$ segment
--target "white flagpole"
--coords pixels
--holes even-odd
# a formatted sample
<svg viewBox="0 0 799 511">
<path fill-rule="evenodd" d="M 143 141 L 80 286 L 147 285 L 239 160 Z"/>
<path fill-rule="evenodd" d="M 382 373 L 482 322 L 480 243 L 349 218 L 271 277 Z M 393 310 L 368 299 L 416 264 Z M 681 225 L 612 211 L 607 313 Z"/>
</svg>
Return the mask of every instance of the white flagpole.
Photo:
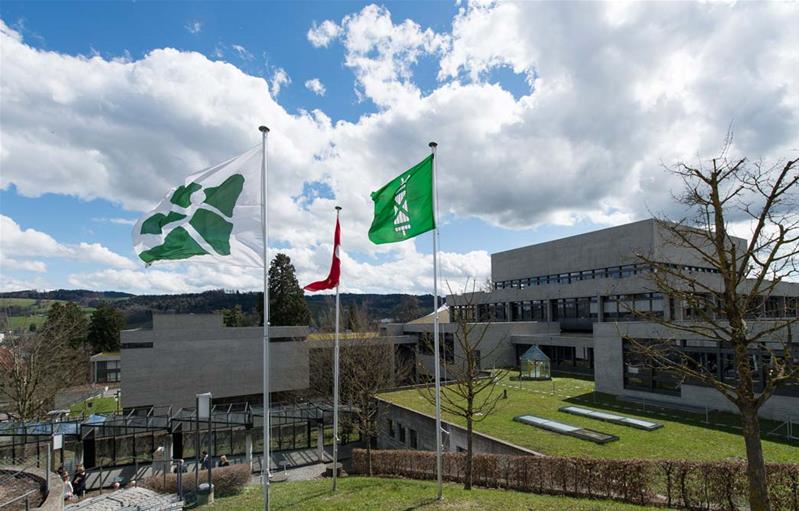
<svg viewBox="0 0 799 511">
<path fill-rule="evenodd" d="M 335 332 L 334 355 L 334 430 L 333 457 L 332 490 L 335 491 L 337 486 L 339 430 L 338 426 L 339 416 L 339 329 L 340 315 L 339 284 L 336 285 L 335 318 Z M 336 206 L 337 216 L 337 227 L 338 224 L 341 207 Z M 334 251 L 339 248 L 334 246 Z M 339 253 L 334 255 L 339 258 Z"/>
<path fill-rule="evenodd" d="M 433 159 L 432 163 L 433 167 L 433 207 L 434 223 L 435 227 L 433 233 L 434 307 L 434 356 L 435 400 L 436 446 L 437 495 L 438 500 L 443 499 L 442 450 L 443 452 L 441 422 L 440 353 L 439 330 L 439 321 L 437 285 L 438 276 L 437 269 L 437 252 L 438 248 L 437 243 L 438 224 L 437 211 L 436 166 L 435 155 L 437 147 L 437 142 L 430 142 L 429 145 Z"/>
<path fill-rule="evenodd" d="M 271 463 L 270 448 L 270 391 L 269 370 L 270 366 L 269 347 L 269 273 L 268 245 L 267 174 L 267 140 L 270 129 L 265 126 L 259 126 L 262 136 L 262 157 L 261 176 L 262 180 L 261 201 L 261 212 L 263 243 L 263 377 L 263 458 L 261 466 L 261 471 L 264 499 L 264 511 L 270 511 L 270 468 Z"/>
</svg>

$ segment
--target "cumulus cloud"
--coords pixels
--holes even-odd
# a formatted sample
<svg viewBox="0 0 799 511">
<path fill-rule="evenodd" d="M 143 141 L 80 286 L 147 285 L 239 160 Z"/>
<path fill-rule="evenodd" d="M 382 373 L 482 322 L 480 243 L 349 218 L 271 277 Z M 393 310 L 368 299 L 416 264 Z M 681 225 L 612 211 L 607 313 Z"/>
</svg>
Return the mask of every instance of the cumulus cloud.
<svg viewBox="0 0 799 511">
<path fill-rule="evenodd" d="M 308 39 L 314 47 L 326 47 L 341 34 L 341 27 L 331 20 L 326 20 L 318 25 L 315 22 L 307 34 Z"/>
<path fill-rule="evenodd" d="M 61 244 L 50 235 L 31 228 L 23 229 L 11 218 L 0 214 L 0 261 L 5 267 L 30 271 L 46 271 L 45 264 L 35 260 L 13 260 L 11 256 L 51 258 L 61 258 L 119 268 L 136 268 L 135 263 L 127 258 L 115 253 L 99 243 Z"/>
<path fill-rule="evenodd" d="M 271 84 L 270 91 L 273 97 L 277 97 L 281 91 L 282 87 L 289 85 L 291 83 L 291 79 L 288 74 L 283 68 L 278 68 L 273 71 L 271 79 Z"/>
<path fill-rule="evenodd" d="M 47 271 L 47 268 L 45 262 L 34 260 L 20 260 L 11 258 L 0 252 L 0 268 L 19 270 L 29 272 L 34 272 L 43 273 Z"/>
<path fill-rule="evenodd" d="M 0 187 L 14 185 L 20 195 L 69 194 L 85 199 L 102 198 L 142 212 L 188 174 L 243 151 L 259 142 L 258 124 L 270 123 L 270 232 L 291 256 L 303 281 L 318 280 L 328 269 L 334 204 L 343 204 L 344 250 L 354 289 L 427 291 L 429 264 L 413 242 L 375 247 L 366 237 L 372 214 L 369 193 L 424 157 L 430 140 L 438 141 L 439 208 L 445 217 L 478 219 L 507 229 L 586 221 L 612 225 L 673 207 L 670 191 L 678 186 L 662 169 L 662 163 L 716 155 L 731 120 L 736 121 L 733 153 L 768 160 L 794 155 L 799 145 L 799 34 L 788 21 L 799 15 L 796 3 L 641 3 L 622 8 L 602 3 L 478 3 L 460 7 L 447 34 L 408 20 L 395 22 L 387 8 L 372 6 L 311 28 L 307 38 L 316 46 L 341 44 L 357 91 L 380 108 L 354 122 L 333 121 L 320 110 L 290 114 L 275 100 L 274 78 L 268 81 L 197 53 L 157 48 L 138 60 L 122 61 L 80 57 L 34 49 L 16 32 L 0 24 L 3 64 L 0 103 L 3 112 Z M 136 277 L 153 270 L 106 269 L 104 275 L 74 274 L 74 281 L 136 285 Z M 223 275 L 187 281 L 188 266 L 158 271 L 180 275 L 178 279 L 141 281 L 172 288 L 221 284 Z M 488 274 L 488 257 L 452 254 L 452 275 Z M 414 80 L 414 68 L 422 58 L 438 61 L 438 85 L 423 93 Z M 511 69 L 529 82 L 529 92 L 513 95 L 492 74 L 500 67 Z M 336 200 L 321 196 L 297 203 L 305 182 L 326 183 Z M 58 130 L 40 130 L 52 117 L 61 120 Z M 229 283 L 247 287 L 249 280 L 242 275 Z"/>
<path fill-rule="evenodd" d="M 326 88 L 322 82 L 317 78 L 312 79 L 308 80 L 304 84 L 306 88 L 315 94 L 319 96 L 324 96 L 326 92 Z"/>
<path fill-rule="evenodd" d="M 381 108 L 401 105 L 405 107 L 418 101 L 420 96 L 419 88 L 412 82 L 412 67 L 422 55 L 441 53 L 448 45 L 448 36 L 435 33 L 432 29 L 422 29 L 420 25 L 408 19 L 398 24 L 393 23 L 390 12 L 385 8 L 373 4 L 365 7 L 359 12 L 345 16 L 339 25 L 330 20 L 312 28 L 307 35 L 314 46 L 325 46 L 339 36 L 346 51 L 345 65 L 353 70 L 356 77 L 357 93 L 364 98 L 368 98 Z M 336 36 L 327 37 L 328 33 Z"/>
</svg>

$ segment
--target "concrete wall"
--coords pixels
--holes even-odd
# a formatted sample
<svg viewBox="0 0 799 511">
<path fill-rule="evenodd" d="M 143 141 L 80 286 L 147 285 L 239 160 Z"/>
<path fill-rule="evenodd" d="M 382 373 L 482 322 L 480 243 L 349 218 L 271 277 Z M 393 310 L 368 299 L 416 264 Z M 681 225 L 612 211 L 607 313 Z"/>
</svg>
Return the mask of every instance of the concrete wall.
<svg viewBox="0 0 799 511">
<path fill-rule="evenodd" d="M 594 329 L 595 357 L 595 378 L 597 391 L 630 398 L 695 407 L 701 409 L 707 407 L 713 410 L 736 412 L 735 407 L 716 390 L 708 387 L 682 384 L 679 395 L 671 395 L 634 390 L 624 388 L 624 370 L 622 344 L 622 336 L 629 336 L 637 338 L 685 339 L 700 340 L 682 332 L 669 332 L 666 328 L 656 324 L 640 322 L 608 323 L 596 324 Z M 799 419 L 799 398 L 778 395 L 771 398 L 761 409 L 761 417 L 777 420 Z M 754 323 L 753 328 L 763 327 L 767 322 Z M 799 325 L 794 325 L 796 332 L 793 338 L 799 338 Z"/>
<path fill-rule="evenodd" d="M 640 262 L 636 255 L 641 254 L 649 258 L 692 266 L 707 266 L 697 252 L 674 243 L 667 232 L 653 218 L 637 222 L 492 254 L 492 280 L 499 281 L 616 266 Z M 735 239 L 738 244 L 746 243 L 743 239 Z"/>
<path fill-rule="evenodd" d="M 405 444 L 399 441 L 399 431 L 396 429 L 396 437 L 392 438 L 388 433 L 388 419 L 393 420 L 396 428 L 401 426 L 408 430 L 412 429 L 417 432 L 417 450 L 436 451 L 435 434 L 435 418 L 431 416 L 379 399 L 379 419 L 377 443 L 378 449 L 411 449 L 410 442 L 410 432 L 406 431 Z M 473 448 L 475 453 L 521 455 L 540 455 L 540 453 L 482 434 L 474 432 L 473 437 Z M 459 448 L 465 450 L 467 443 L 467 433 L 465 428 L 442 420 L 442 429 L 447 432 L 441 436 L 445 451 L 456 452 Z"/>
<path fill-rule="evenodd" d="M 225 328 L 219 315 L 154 315 L 153 328 L 122 332 L 122 343 L 129 346 L 141 343 L 152 343 L 152 347 L 128 347 L 121 350 L 122 374 L 122 403 L 125 408 L 155 405 L 171 405 L 175 407 L 194 407 L 196 393 L 211 392 L 215 399 L 262 393 L 262 327 Z M 307 327 L 271 327 L 270 332 L 270 385 L 273 392 L 297 390 L 308 388 L 308 348 L 304 338 L 307 334 Z"/>
</svg>

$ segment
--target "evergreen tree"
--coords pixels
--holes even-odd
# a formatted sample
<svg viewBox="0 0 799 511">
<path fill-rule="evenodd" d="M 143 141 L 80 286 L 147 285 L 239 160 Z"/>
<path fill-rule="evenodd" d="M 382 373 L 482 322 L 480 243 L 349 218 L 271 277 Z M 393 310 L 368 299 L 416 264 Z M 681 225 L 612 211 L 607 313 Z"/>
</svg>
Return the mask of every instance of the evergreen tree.
<svg viewBox="0 0 799 511">
<path fill-rule="evenodd" d="M 272 261 L 269 268 L 270 316 L 270 324 L 274 326 L 304 326 L 310 324 L 310 312 L 304 298 L 304 292 L 300 287 L 295 275 L 295 269 L 287 255 L 278 253 Z M 263 296 L 259 300 L 259 311 L 262 316 L 263 310 Z M 263 324 L 263 320 L 261 316 L 261 324 Z"/>
<path fill-rule="evenodd" d="M 224 325 L 228 327 L 237 327 L 250 326 L 247 317 L 243 312 L 241 306 L 237 304 L 232 308 L 222 310 Z"/>
<path fill-rule="evenodd" d="M 107 303 L 101 303 L 92 314 L 91 317 L 87 339 L 94 352 L 110 351 L 112 352 L 120 350 L 120 330 L 124 327 L 126 322 L 124 316 L 117 310 Z"/>
</svg>

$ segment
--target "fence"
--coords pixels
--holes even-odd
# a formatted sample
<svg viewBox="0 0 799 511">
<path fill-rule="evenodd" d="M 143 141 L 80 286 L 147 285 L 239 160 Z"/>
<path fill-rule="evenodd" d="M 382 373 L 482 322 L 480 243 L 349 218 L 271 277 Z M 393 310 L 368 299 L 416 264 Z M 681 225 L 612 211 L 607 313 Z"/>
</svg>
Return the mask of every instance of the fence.
<svg viewBox="0 0 799 511">
<path fill-rule="evenodd" d="M 543 494 L 609 499 L 638 504 L 647 504 L 689 509 L 735 511 L 744 507 L 747 501 L 746 464 L 736 462 L 707 462 L 587 459 L 563 457 L 543 457 L 478 454 L 474 456 L 473 484 L 484 487 L 499 488 Z M 435 452 L 392 450 L 388 451 L 372 451 L 372 474 L 377 475 L 401 476 L 415 479 L 436 479 Z M 799 465 L 785 464 L 767 464 L 769 494 L 773 511 L 799 511 Z M 465 453 L 444 453 L 443 474 L 445 481 L 463 482 L 465 475 Z M 363 474 L 368 473 L 367 451 L 358 449 L 353 453 L 354 471 Z"/>
</svg>

